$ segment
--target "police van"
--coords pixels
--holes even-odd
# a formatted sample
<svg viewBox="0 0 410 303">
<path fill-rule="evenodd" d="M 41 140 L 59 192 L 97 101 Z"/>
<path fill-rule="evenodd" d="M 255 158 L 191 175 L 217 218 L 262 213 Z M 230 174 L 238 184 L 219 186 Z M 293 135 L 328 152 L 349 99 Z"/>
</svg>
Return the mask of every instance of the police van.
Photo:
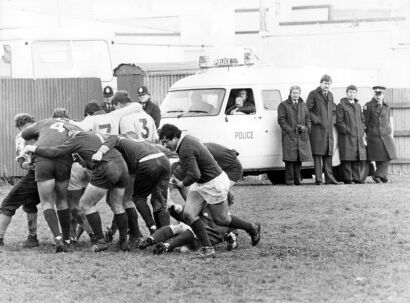
<svg viewBox="0 0 410 303">
<path fill-rule="evenodd" d="M 238 60 L 234 58 L 215 59 L 209 64 L 209 58 L 205 58 L 200 65 L 209 67 L 194 75 L 181 79 L 171 86 L 161 106 L 161 125 L 168 123 L 176 125 L 184 132 L 188 132 L 197 137 L 203 142 L 215 142 L 234 149 L 238 151 L 240 160 L 243 166 L 245 175 L 266 173 L 272 183 L 284 183 L 284 163 L 282 159 L 281 131 L 277 121 L 277 109 L 279 104 L 288 98 L 289 88 L 293 85 L 299 85 L 302 89 L 302 97 L 305 102 L 309 92 L 319 86 L 320 79 L 324 72 L 332 75 L 334 84 L 333 92 L 335 101 L 345 96 L 345 87 L 350 84 L 355 84 L 358 88 L 358 98 L 363 104 L 371 99 L 370 85 L 375 81 L 375 73 L 366 71 L 339 70 L 325 71 L 313 68 L 289 69 L 262 68 L 249 64 L 238 64 Z M 302 174 L 311 176 L 313 163 L 303 163 Z M 248 106 L 246 111 L 233 110 L 241 97 Z M 216 67 L 209 68 L 210 64 Z"/>
</svg>

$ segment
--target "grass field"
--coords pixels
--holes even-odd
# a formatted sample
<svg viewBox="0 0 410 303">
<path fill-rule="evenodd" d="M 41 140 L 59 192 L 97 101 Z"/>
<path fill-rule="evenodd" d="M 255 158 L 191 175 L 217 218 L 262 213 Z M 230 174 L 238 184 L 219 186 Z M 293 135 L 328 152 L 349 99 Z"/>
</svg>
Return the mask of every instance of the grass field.
<svg viewBox="0 0 410 303">
<path fill-rule="evenodd" d="M 42 216 L 38 216 L 41 247 L 29 250 L 21 248 L 26 235 L 25 214 L 20 210 L 13 219 L 6 237 L 6 250 L 0 254 L 0 301 L 20 302 L 24 301 L 49 302 L 164 302 L 410 302 L 410 176 L 393 175 L 389 184 L 374 184 L 369 177 L 366 185 L 315 186 L 308 184 L 299 187 L 273 186 L 255 179 L 234 186 L 235 202 L 231 212 L 262 224 L 262 240 L 258 247 L 251 247 L 249 236 L 242 231 L 239 236 L 239 249 L 232 252 L 227 252 L 224 244 L 217 248 L 217 258 L 206 260 L 199 259 L 193 255 L 175 252 L 155 257 L 150 251 L 118 252 L 112 247 L 110 251 L 96 254 L 90 253 L 87 240 L 83 237 L 76 252 L 63 254 L 54 254 L 51 235 Z M 104 226 L 108 225 L 111 218 L 106 205 L 100 205 Z M 2 198 L 8 191 L 10 187 L 0 187 Z M 181 201 L 173 191 L 173 201 Z M 146 236 L 148 231 L 140 224 Z"/>
</svg>

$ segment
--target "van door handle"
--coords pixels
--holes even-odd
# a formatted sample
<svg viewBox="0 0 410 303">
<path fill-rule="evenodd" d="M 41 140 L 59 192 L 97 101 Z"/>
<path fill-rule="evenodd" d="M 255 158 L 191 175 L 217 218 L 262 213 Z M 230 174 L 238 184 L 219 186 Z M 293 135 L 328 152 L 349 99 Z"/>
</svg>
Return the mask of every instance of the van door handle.
<svg viewBox="0 0 410 303">
<path fill-rule="evenodd" d="M 254 119 L 261 119 L 263 117 L 259 116 L 258 117 L 254 117 Z"/>
</svg>

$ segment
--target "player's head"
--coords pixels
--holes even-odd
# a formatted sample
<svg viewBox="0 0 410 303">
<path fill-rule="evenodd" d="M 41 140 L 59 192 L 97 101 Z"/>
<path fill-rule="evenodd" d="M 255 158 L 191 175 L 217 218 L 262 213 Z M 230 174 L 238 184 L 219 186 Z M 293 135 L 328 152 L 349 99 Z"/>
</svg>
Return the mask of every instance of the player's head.
<svg viewBox="0 0 410 303">
<path fill-rule="evenodd" d="M 87 103 L 84 109 L 84 117 L 85 117 L 89 115 L 91 116 L 95 114 L 95 112 L 101 111 L 101 107 L 97 102 L 93 101 L 88 103 Z"/>
<path fill-rule="evenodd" d="M 161 128 L 159 132 L 159 137 L 162 145 L 163 145 L 172 151 L 175 151 L 179 140 L 181 136 L 181 130 L 180 130 L 174 125 L 170 124 L 166 124 L 161 127 Z"/>
<path fill-rule="evenodd" d="M 18 113 L 14 118 L 16 128 L 20 129 L 24 128 L 27 124 L 30 124 L 35 123 L 35 120 L 33 116 L 27 113 Z"/>
<path fill-rule="evenodd" d="M 52 115 L 52 118 L 57 119 L 70 119 L 69 111 L 67 109 L 63 108 L 55 108 Z"/>
<path fill-rule="evenodd" d="M 111 101 L 111 104 L 115 107 L 122 107 L 132 102 L 132 101 L 127 91 L 117 91 Z"/>
</svg>

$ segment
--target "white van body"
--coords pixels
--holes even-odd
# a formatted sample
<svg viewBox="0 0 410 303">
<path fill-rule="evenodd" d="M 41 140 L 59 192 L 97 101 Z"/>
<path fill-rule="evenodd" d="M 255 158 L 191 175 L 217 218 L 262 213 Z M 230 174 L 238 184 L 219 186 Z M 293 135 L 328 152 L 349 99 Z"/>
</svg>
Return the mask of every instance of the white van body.
<svg viewBox="0 0 410 303">
<path fill-rule="evenodd" d="M 289 88 L 293 85 L 299 85 L 302 90 L 302 97 L 304 102 L 309 92 L 319 86 L 321 76 L 325 73 L 332 75 L 334 88 L 335 102 L 345 95 L 345 87 L 350 84 L 354 84 L 359 87 L 358 97 L 362 105 L 371 99 L 370 87 L 376 80 L 376 73 L 367 71 L 337 70 L 322 70 L 311 68 L 281 70 L 270 68 L 260 68 L 252 66 L 213 68 L 182 79 L 173 84 L 161 105 L 161 125 L 169 123 L 197 137 L 203 142 L 215 142 L 234 149 L 238 151 L 240 160 L 243 166 L 245 174 L 257 174 L 267 172 L 270 179 L 275 179 L 275 175 L 284 170 L 284 163 L 282 159 L 281 131 L 277 121 L 277 110 L 279 103 L 287 99 L 289 94 Z M 231 93 L 240 89 L 245 89 L 253 94 L 256 110 L 255 114 L 243 114 L 231 115 L 225 113 L 228 102 L 233 102 Z M 207 102 L 214 106 L 215 110 L 211 112 L 196 110 L 194 103 L 197 98 L 191 98 L 195 95 L 200 95 L 202 100 Z M 304 168 L 311 168 L 313 163 L 304 163 Z"/>
<path fill-rule="evenodd" d="M 62 78 L 93 77 L 100 78 L 103 86 L 108 85 L 113 86 L 115 83 L 112 70 L 111 53 L 111 40 L 106 36 L 100 34 L 88 31 L 78 32 L 73 32 L 68 29 L 51 30 L 46 31 L 42 30 L 33 30 L 22 29 L 18 30 L 4 30 L 0 31 L 0 78 L 26 78 L 30 79 L 49 78 Z"/>
</svg>

